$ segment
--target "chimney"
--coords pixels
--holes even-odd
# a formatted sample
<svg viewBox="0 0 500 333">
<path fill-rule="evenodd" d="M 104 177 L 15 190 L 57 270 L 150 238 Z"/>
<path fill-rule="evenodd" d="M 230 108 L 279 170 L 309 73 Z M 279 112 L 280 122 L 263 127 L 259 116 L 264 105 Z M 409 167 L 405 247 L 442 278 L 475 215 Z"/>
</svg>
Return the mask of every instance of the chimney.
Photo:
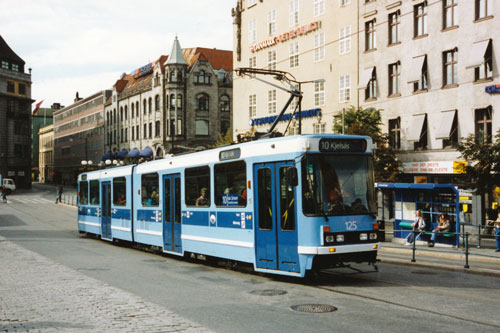
<svg viewBox="0 0 500 333">
<path fill-rule="evenodd" d="M 83 99 L 84 98 L 80 98 L 79 95 L 79 94 L 80 93 L 76 92 L 76 96 L 74 100 L 75 103 L 78 102 L 78 101 Z"/>
</svg>

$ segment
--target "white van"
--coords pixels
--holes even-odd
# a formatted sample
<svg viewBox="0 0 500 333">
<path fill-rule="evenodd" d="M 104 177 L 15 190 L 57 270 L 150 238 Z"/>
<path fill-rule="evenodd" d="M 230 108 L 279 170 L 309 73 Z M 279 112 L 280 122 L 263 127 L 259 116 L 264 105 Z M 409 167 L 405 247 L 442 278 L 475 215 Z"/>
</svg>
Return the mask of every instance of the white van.
<svg viewBox="0 0 500 333">
<path fill-rule="evenodd" d="M 2 182 L 2 183 L 5 187 L 7 191 L 7 194 L 9 194 L 15 191 L 16 191 L 16 186 L 14 180 L 9 178 L 4 178 Z"/>
</svg>

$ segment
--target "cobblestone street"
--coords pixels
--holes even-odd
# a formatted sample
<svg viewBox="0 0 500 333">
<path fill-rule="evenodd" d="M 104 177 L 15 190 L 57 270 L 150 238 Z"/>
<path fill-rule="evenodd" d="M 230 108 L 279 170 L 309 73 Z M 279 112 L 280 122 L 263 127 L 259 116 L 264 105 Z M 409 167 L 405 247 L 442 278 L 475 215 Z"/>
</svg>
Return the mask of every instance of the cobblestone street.
<svg viewBox="0 0 500 333">
<path fill-rule="evenodd" d="M 86 276 L 18 246 L 0 236 L 0 318 L 0 332 L 24 331 L 33 332 L 71 331 L 75 332 L 90 331 L 111 332 L 109 331 L 130 332 L 146 331 L 151 332 L 208 332 L 208 330 L 177 315 L 155 304 L 145 301 L 139 297 Z"/>
</svg>

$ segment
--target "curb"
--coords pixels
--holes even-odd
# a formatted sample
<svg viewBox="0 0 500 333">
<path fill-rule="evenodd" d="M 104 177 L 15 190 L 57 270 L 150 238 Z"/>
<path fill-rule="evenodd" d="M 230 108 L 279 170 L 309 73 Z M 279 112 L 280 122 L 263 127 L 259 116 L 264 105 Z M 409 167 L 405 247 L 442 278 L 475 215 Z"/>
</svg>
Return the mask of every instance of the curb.
<svg viewBox="0 0 500 333">
<path fill-rule="evenodd" d="M 435 263 L 416 262 L 412 262 L 409 260 L 386 258 L 381 257 L 380 260 L 383 263 L 387 263 L 391 264 L 411 266 L 416 267 L 437 269 L 451 271 L 468 273 L 482 275 L 487 275 L 491 276 L 500 277 L 500 271 L 496 270 L 480 268 L 465 268 L 462 266 L 458 266 L 448 265 L 440 263 L 439 264 Z"/>
<path fill-rule="evenodd" d="M 416 248 L 416 252 L 420 256 L 424 256 L 441 258 L 452 259 L 456 260 L 465 261 L 465 253 L 456 253 L 442 252 L 428 251 L 421 249 Z M 481 256 L 471 253 L 469 253 L 468 261 L 472 261 L 490 263 L 492 263 L 500 265 L 500 258 L 496 257 L 491 257 Z M 407 254 L 411 255 L 413 249 L 405 249 L 385 247 L 381 246 L 379 250 L 382 253 L 390 253 Z"/>
</svg>

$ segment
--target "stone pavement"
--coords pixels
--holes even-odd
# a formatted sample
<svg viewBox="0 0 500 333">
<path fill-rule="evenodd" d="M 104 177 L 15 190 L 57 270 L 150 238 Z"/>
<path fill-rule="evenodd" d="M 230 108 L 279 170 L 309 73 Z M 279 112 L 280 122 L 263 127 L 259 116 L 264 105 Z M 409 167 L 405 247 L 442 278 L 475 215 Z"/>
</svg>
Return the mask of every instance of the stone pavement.
<svg viewBox="0 0 500 333">
<path fill-rule="evenodd" d="M 84 275 L 19 246 L 0 236 L 0 332 L 51 332 L 55 331 L 76 332 L 208 332 L 210 331 L 159 306 L 134 295 Z"/>
</svg>

